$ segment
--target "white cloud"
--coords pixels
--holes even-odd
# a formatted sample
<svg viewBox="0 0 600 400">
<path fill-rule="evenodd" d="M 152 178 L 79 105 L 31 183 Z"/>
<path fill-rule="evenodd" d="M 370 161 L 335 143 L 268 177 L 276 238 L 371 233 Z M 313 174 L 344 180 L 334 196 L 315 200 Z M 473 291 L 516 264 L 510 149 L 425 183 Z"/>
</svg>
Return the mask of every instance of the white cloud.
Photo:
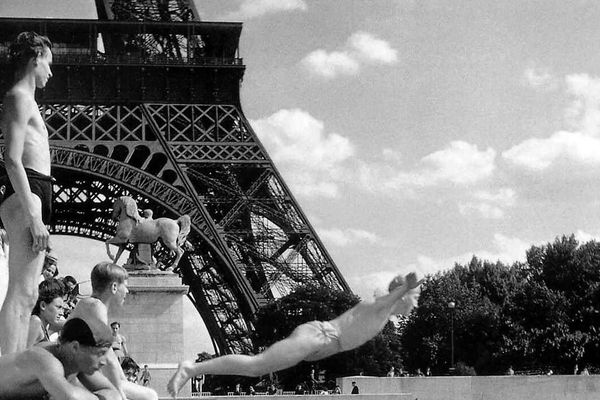
<svg viewBox="0 0 600 400">
<path fill-rule="evenodd" d="M 580 132 L 575 132 L 559 131 L 547 138 L 530 138 L 502 153 L 503 158 L 517 166 L 521 166 L 531 170 L 543 170 L 548 168 L 558 161 L 563 160 L 567 162 L 574 162 L 580 165 L 600 165 L 600 138 L 590 136 Z"/>
<path fill-rule="evenodd" d="M 227 14 L 219 18 L 225 20 L 247 20 L 271 14 L 282 12 L 297 11 L 295 10 L 305 11 L 307 7 L 305 0 L 243 0 L 240 5 L 239 9 L 233 12 Z"/>
<path fill-rule="evenodd" d="M 424 182 L 449 181 L 458 184 L 467 184 L 476 182 L 488 177 L 492 174 L 495 168 L 494 161 L 496 153 L 493 149 L 489 148 L 484 151 L 479 151 L 478 146 L 462 141 L 453 141 L 447 148 L 430 154 L 422 159 L 425 169 L 422 175 L 425 179 Z"/>
<path fill-rule="evenodd" d="M 374 233 L 365 230 L 348 228 L 349 229 L 319 229 L 318 232 L 320 236 L 326 244 L 341 247 L 345 247 L 349 245 L 360 243 L 362 244 L 366 243 L 373 244 L 380 242 L 380 238 Z"/>
<path fill-rule="evenodd" d="M 355 32 L 348 40 L 349 46 L 356 51 L 356 57 L 361 58 L 367 61 L 376 63 L 391 64 L 395 63 L 398 59 L 396 50 L 391 48 L 390 44 L 387 42 L 378 38 L 371 34 L 366 32 Z"/>
<path fill-rule="evenodd" d="M 428 187 L 444 184 L 466 185 L 473 184 L 490 177 L 495 169 L 495 159 L 496 153 L 493 149 L 479 150 L 477 146 L 463 141 L 453 141 L 445 148 L 426 155 L 421 159 L 416 167 L 410 170 L 402 170 L 396 163 L 385 162 L 368 163 L 362 162 L 359 167 L 359 180 L 364 188 L 372 191 L 383 190 L 400 190 L 411 191 L 417 188 Z"/>
<path fill-rule="evenodd" d="M 359 64 L 356 60 L 346 53 L 342 52 L 335 52 L 327 53 L 326 51 L 319 49 L 308 54 L 302 61 L 303 65 L 310 71 L 315 74 L 327 78 L 332 78 L 341 75 L 356 75 L 360 69 Z"/>
<path fill-rule="evenodd" d="M 388 292 L 387 288 L 392 279 L 399 274 L 399 271 L 385 270 L 387 271 L 381 271 L 365 274 L 348 276 L 347 280 L 354 293 L 361 297 L 361 299 L 366 300 L 373 299 L 374 295 L 380 296 Z"/>
<path fill-rule="evenodd" d="M 375 162 L 366 162 L 353 157 L 355 153 L 355 147 L 349 139 L 339 134 L 326 132 L 323 122 L 313 117 L 305 111 L 297 109 L 283 109 L 270 116 L 250 122 L 276 165 L 292 188 L 294 193 L 306 196 L 337 197 L 341 184 L 349 185 L 353 188 L 374 192 L 411 193 L 420 188 L 448 185 L 462 186 L 475 184 L 492 176 L 495 169 L 495 151 L 490 148 L 481 150 L 475 145 L 460 141 L 453 141 L 445 148 L 426 155 L 412 168 L 401 167 L 402 156 L 397 152 L 388 148 L 384 149 L 379 160 Z M 488 202 L 495 202 L 489 199 L 482 199 Z"/>
<path fill-rule="evenodd" d="M 514 190 L 510 188 L 500 188 L 494 193 L 487 191 L 479 191 L 475 192 L 470 200 L 458 203 L 460 214 L 466 215 L 475 212 L 479 214 L 484 218 L 493 219 L 498 219 L 504 217 L 504 209 L 515 205 L 516 199 L 516 194 Z"/>
<path fill-rule="evenodd" d="M 545 170 L 561 162 L 563 166 L 570 168 L 576 168 L 600 165 L 600 79 L 591 77 L 585 74 L 579 74 L 566 76 L 566 82 L 568 93 L 574 98 L 565 112 L 565 123 L 571 128 L 558 131 L 547 137 L 527 139 L 502 153 L 503 158 L 511 164 L 533 171 L 540 171 Z"/>
<path fill-rule="evenodd" d="M 555 77 L 546 69 L 542 69 L 534 67 L 530 67 L 525 69 L 523 76 L 524 82 L 527 85 L 535 89 L 547 91 L 552 90 L 557 88 L 557 83 Z"/>
<path fill-rule="evenodd" d="M 344 162 L 355 153 L 354 147 L 350 140 L 338 134 L 325 132 L 323 122 L 314 118 L 307 112 L 297 109 L 288 110 L 284 109 L 279 111 L 268 117 L 252 121 L 251 123 L 263 144 L 288 183 L 293 188 L 293 192 L 301 195 L 335 197 L 338 193 L 338 182 L 345 176 Z"/>
<path fill-rule="evenodd" d="M 404 275 L 413 271 L 419 276 L 424 276 L 453 268 L 456 263 L 464 265 L 471 261 L 473 254 L 480 259 L 492 262 L 501 261 L 508 265 L 516 261 L 526 261 L 526 252 L 533 244 L 515 237 L 509 237 L 500 233 L 495 233 L 490 249 L 476 251 L 443 258 L 434 258 L 420 254 L 415 262 L 406 264 L 392 270 L 388 269 L 365 274 L 349 275 L 347 280 L 354 292 L 363 299 L 371 299 L 375 293 L 379 295 L 387 293 L 387 287 L 390 281 L 399 274 Z"/>
<path fill-rule="evenodd" d="M 516 261 L 525 261 L 526 257 L 526 251 L 534 244 L 515 237 L 509 237 L 500 233 L 495 233 L 492 244 L 491 249 L 482 249 L 477 251 L 469 252 L 441 259 L 436 259 L 422 255 L 419 256 L 415 265 L 415 269 L 424 275 L 434 273 L 452 268 L 456 263 L 466 265 L 475 255 L 478 259 L 493 262 L 500 261 L 508 265 Z"/>
<path fill-rule="evenodd" d="M 322 49 L 315 50 L 304 57 L 301 63 L 309 72 L 317 76 L 329 79 L 342 75 L 348 75 L 350 76 L 358 74 L 363 64 L 394 64 L 398 61 L 397 51 L 391 47 L 387 41 L 378 38 L 370 33 L 360 31 L 351 35 L 344 46 L 337 50 L 329 52 Z"/>
<path fill-rule="evenodd" d="M 595 241 L 600 242 L 600 233 L 589 233 L 579 229 L 580 230 L 576 230 L 575 237 L 581 245 L 590 241 Z"/>
<path fill-rule="evenodd" d="M 586 74 L 574 74 L 566 77 L 567 90 L 571 95 L 575 97 L 571 104 L 567 109 L 565 115 L 567 123 L 574 129 L 585 135 L 594 136 L 600 136 L 600 78 L 593 78 Z"/>
</svg>

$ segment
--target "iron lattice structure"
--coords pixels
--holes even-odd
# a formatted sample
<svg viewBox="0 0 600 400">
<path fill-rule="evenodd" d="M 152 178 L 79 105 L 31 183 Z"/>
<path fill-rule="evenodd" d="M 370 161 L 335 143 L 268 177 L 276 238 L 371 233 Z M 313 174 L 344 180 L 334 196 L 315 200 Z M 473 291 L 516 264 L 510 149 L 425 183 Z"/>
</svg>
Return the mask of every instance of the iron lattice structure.
<svg viewBox="0 0 600 400">
<path fill-rule="evenodd" d="M 310 283 L 338 290 L 350 289 L 279 174 L 242 112 L 239 97 L 239 86 L 245 69 L 237 49 L 242 24 L 201 22 L 185 1 L 98 1 L 98 20 L 0 19 L 0 91 L 10 85 L 6 43 L 20 31 L 33 30 L 49 36 L 54 42 L 54 77 L 38 99 L 49 133 L 56 200 L 51 232 L 105 240 L 114 234 L 114 224 L 110 219 L 113 198 L 126 194 L 134 197 L 140 207 L 154 209 L 154 215 L 175 218 L 186 213 L 192 217 L 192 231 L 188 238 L 189 245 L 179 267 L 183 282 L 190 286 L 189 296 L 207 326 L 217 353 L 246 353 L 254 350 L 251 338 L 253 316 L 261 304 L 288 293 L 298 285 Z M 127 15 L 128 22 L 113 20 Z"/>
</svg>

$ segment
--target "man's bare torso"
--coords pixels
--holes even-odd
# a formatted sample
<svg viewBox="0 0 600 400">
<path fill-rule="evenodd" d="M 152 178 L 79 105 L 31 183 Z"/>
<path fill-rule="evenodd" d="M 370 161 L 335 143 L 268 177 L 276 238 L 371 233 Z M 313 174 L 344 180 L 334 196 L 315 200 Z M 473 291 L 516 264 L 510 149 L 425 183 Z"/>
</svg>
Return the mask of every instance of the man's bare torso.
<svg viewBox="0 0 600 400">
<path fill-rule="evenodd" d="M 49 362 L 60 362 L 55 358 L 54 351 L 56 348 L 56 344 L 44 346 L 37 346 L 24 352 L 5 355 L 0 358 L 0 399 L 10 398 L 11 399 L 38 397 L 46 393 L 36 376 L 31 365 L 32 363 Z"/>
<path fill-rule="evenodd" d="M 30 168 L 46 175 L 50 175 L 51 162 L 50 158 L 48 132 L 36 102 L 32 95 L 17 87 L 13 87 L 6 95 L 4 101 L 4 109 L 0 126 L 5 133 L 7 130 L 7 125 L 12 117 L 10 111 L 15 106 L 10 103 L 18 100 L 25 100 L 27 104 L 27 125 L 25 133 L 22 156 L 22 163 L 25 168 Z"/>
</svg>

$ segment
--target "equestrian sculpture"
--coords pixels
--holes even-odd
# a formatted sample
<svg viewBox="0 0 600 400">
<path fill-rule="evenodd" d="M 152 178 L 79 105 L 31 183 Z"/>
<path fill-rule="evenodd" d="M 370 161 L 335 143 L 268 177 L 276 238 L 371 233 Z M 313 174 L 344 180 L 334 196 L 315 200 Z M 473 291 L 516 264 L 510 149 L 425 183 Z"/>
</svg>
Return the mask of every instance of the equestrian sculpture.
<svg viewBox="0 0 600 400">
<path fill-rule="evenodd" d="M 142 218 L 140 215 L 135 200 L 128 196 L 121 196 L 113 202 L 112 221 L 118 221 L 115 236 L 105 241 L 107 253 L 110 259 L 116 263 L 129 242 L 136 246 L 142 244 L 150 245 L 155 243 L 160 240 L 165 247 L 176 253 L 176 257 L 172 263 L 167 269 L 170 270 L 176 268 L 184 252 L 182 246 L 185 242 L 186 238 L 190 231 L 191 223 L 189 215 L 184 215 L 175 220 L 168 218 L 162 218 L 152 219 L 150 211 L 150 217 Z M 119 249 L 114 257 L 110 250 L 109 244 L 117 245 Z M 149 210 L 145 210 L 147 216 Z"/>
</svg>

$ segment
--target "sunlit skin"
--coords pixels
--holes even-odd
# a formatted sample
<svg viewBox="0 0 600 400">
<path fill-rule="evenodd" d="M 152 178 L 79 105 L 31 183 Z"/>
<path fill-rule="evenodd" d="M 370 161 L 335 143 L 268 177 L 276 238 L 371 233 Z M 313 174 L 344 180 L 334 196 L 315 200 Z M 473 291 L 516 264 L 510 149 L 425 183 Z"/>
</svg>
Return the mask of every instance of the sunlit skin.
<svg viewBox="0 0 600 400">
<path fill-rule="evenodd" d="M 104 290 L 98 291 L 94 290 L 91 296 L 80 300 L 68 318 L 82 317 L 88 315 L 92 315 L 108 325 L 108 315 L 110 310 L 119 309 L 122 307 L 129 291 L 127 287 L 128 283 L 126 279 L 122 282 L 111 282 Z M 118 390 L 124 398 L 131 400 L 157 400 L 158 396 L 154 390 L 136 384 L 128 380 L 120 365 L 118 358 L 113 349 L 109 349 L 107 356 L 107 360 L 106 365 L 102 368 L 102 372 Z"/>
<path fill-rule="evenodd" d="M 57 297 L 47 304 L 45 301 L 41 301 L 39 307 L 39 315 L 31 315 L 27 343 L 28 347 L 46 340 L 45 333 L 52 327 L 62 325 L 63 321 L 62 321 L 64 301 L 62 297 Z"/>
<path fill-rule="evenodd" d="M 91 400 L 101 398 L 107 400 L 122 400 L 120 394 L 114 387 L 100 372 L 107 362 L 108 347 L 95 347 L 83 345 L 76 341 L 62 343 L 51 343 L 47 342 L 38 346 L 34 346 L 22 352 L 14 353 L 0 357 L 0 399 L 25 398 L 41 398 L 46 395 L 54 399 L 82 399 Z"/>
<path fill-rule="evenodd" d="M 57 297 L 50 303 L 46 305 L 42 304 L 40 308 L 41 309 L 40 316 L 42 321 L 48 324 L 55 323 L 59 321 L 62 316 L 63 310 L 63 303 L 64 301 L 62 297 Z"/>
<path fill-rule="evenodd" d="M 399 314 L 408 315 L 418 303 L 421 281 L 418 281 L 415 274 L 411 273 L 404 279 L 395 279 L 390 286 L 389 294 L 377 298 L 373 301 L 363 301 L 333 320 L 322 323 L 314 321 L 298 326 L 289 337 L 273 344 L 263 352 L 256 355 L 226 355 L 199 363 L 189 360 L 182 362 L 168 384 L 167 388 L 171 396 L 175 397 L 183 385 L 192 377 L 205 374 L 226 375 L 259 376 L 291 367 L 302 361 L 316 361 L 338 353 L 356 348 L 371 339 L 383 329 L 391 316 Z"/>
<path fill-rule="evenodd" d="M 119 334 L 120 328 L 119 324 L 117 323 L 113 323 L 115 324 L 111 324 L 111 329 L 113 337 L 113 341 L 118 342 L 120 343 L 121 349 L 120 354 L 117 350 L 116 352 L 118 357 L 127 356 L 128 356 L 128 352 L 125 341 L 125 338 Z"/>
<path fill-rule="evenodd" d="M 50 48 L 43 46 L 38 53 L 19 68 L 14 85 L 7 91 L 3 101 L 3 111 L 0 127 L 3 133 L 5 146 L 4 161 L 7 173 L 15 193 L 6 198 L 0 206 L 0 215 L 11 244 L 8 263 L 9 269 L 9 282 L 5 300 L 0 311 L 0 351 L 4 354 L 20 351 L 26 348 L 30 313 L 36 302 L 37 286 L 45 256 L 45 252 L 49 246 L 49 233 L 42 219 L 42 206 L 40 198 L 32 193 L 26 173 L 25 168 L 29 168 L 45 175 L 50 175 L 51 164 L 47 130 L 35 99 L 35 89 L 45 87 L 52 75 L 51 67 L 53 56 Z"/>
</svg>

